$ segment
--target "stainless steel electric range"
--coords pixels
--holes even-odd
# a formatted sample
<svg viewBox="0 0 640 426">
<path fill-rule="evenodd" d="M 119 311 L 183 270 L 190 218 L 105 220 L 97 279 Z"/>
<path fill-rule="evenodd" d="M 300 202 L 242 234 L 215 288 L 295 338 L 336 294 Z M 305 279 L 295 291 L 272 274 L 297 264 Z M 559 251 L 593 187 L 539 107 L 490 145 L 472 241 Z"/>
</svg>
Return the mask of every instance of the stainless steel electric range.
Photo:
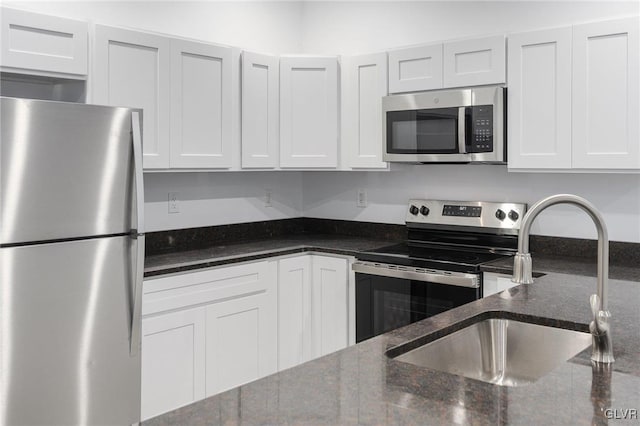
<svg viewBox="0 0 640 426">
<path fill-rule="evenodd" d="M 483 293 L 481 265 L 514 254 L 517 250 L 517 236 L 526 208 L 526 204 L 483 202 L 425 200 L 415 199 L 409 201 L 406 218 L 408 237 L 407 242 L 359 254 L 353 268 L 356 274 L 356 342 L 361 341 L 481 298 Z"/>
</svg>

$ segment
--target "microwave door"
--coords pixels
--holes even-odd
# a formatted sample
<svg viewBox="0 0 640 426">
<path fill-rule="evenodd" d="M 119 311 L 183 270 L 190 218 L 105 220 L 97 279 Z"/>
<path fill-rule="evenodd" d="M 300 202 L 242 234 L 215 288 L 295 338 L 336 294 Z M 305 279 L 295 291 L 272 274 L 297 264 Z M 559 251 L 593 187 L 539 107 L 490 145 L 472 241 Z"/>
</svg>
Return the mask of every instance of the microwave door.
<svg viewBox="0 0 640 426">
<path fill-rule="evenodd" d="M 458 110 L 458 118 L 457 122 L 458 126 L 458 153 L 463 154 L 467 152 L 466 148 L 467 142 L 466 132 L 467 126 L 467 107 L 459 107 Z"/>
</svg>

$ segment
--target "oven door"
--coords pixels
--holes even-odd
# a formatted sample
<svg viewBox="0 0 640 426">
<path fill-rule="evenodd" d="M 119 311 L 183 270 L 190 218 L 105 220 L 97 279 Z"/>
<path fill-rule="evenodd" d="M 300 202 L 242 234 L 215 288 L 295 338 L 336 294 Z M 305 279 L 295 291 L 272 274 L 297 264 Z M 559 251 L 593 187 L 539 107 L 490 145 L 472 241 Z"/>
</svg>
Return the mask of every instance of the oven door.
<svg viewBox="0 0 640 426">
<path fill-rule="evenodd" d="M 452 275 L 443 275 L 444 280 L 451 278 L 466 285 L 433 282 L 439 279 L 432 274 L 420 273 L 424 276 L 412 276 L 411 272 L 368 266 L 363 262 L 356 262 L 353 267 L 356 272 L 356 343 L 394 329 L 401 327 L 473 301 L 481 298 L 480 277 L 474 274 L 451 273 Z"/>
</svg>

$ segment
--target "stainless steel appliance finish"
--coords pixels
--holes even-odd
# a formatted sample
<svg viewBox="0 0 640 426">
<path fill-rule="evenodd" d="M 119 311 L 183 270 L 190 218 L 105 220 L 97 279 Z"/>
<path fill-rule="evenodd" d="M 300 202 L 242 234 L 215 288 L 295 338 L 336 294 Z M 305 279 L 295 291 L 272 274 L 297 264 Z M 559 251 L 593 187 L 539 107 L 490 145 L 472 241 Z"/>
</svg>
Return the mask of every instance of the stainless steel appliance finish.
<svg viewBox="0 0 640 426">
<path fill-rule="evenodd" d="M 357 273 L 371 274 L 373 275 L 407 279 L 417 281 L 430 282 L 472 288 L 477 288 L 481 285 L 477 274 L 469 274 L 447 271 L 412 267 L 374 262 L 357 261 L 352 264 L 352 270 Z"/>
<path fill-rule="evenodd" d="M 506 124 L 506 88 L 502 86 L 484 86 L 471 88 L 440 90 L 398 95 L 391 95 L 382 98 L 382 105 L 383 115 L 382 119 L 385 142 L 384 160 L 392 162 L 404 162 L 421 163 L 430 162 L 506 164 L 506 146 L 505 142 Z M 427 149 L 416 148 L 413 152 L 393 152 L 389 129 L 389 113 L 404 111 L 415 111 L 424 116 L 429 114 L 429 109 L 439 114 L 445 110 L 451 111 L 450 116 L 457 123 L 450 129 L 455 131 L 455 138 L 452 133 L 451 145 L 456 148 L 453 152 L 437 152 L 442 150 L 436 149 L 429 153 L 427 140 Z M 467 149 L 474 128 L 468 116 L 468 109 L 477 106 L 492 106 L 490 139 L 491 149 L 480 152 L 473 152 Z M 483 137 L 486 130 L 481 130 L 478 136 Z"/>
<path fill-rule="evenodd" d="M 548 207 L 559 204 L 568 204 L 577 206 L 587 213 L 596 225 L 598 238 L 597 294 L 593 294 L 590 298 L 590 303 L 593 319 L 590 324 L 590 330 L 593 336 L 593 347 L 591 359 L 596 362 L 605 363 L 614 363 L 610 328 L 611 314 L 608 310 L 607 298 L 608 288 L 609 254 L 608 249 L 609 243 L 606 225 L 602 216 L 592 203 L 581 197 L 570 194 L 557 194 L 538 201 L 527 213 L 524 217 L 518 240 L 518 252 L 514 259 L 514 269 L 512 281 L 521 284 L 533 284 L 532 269 L 532 260 L 529 251 L 529 234 L 532 223 L 539 214 Z"/>
<path fill-rule="evenodd" d="M 512 203 L 465 201 L 450 201 L 415 199 L 410 199 L 405 222 L 415 227 L 428 226 L 453 226 L 458 229 L 473 228 L 476 232 L 489 233 L 498 233 L 504 235 L 517 235 L 526 211 L 526 205 L 522 203 Z M 479 211 L 477 216 L 463 215 L 465 209 Z M 455 212 L 450 207 L 455 206 L 461 216 L 454 216 Z M 449 210 L 449 215 L 444 215 L 445 210 Z"/>
<path fill-rule="evenodd" d="M 588 333 L 551 327 L 505 319 L 487 319 L 395 357 L 396 360 L 503 386 L 521 386 L 534 382 L 583 350 L 589 347 L 591 338 Z"/>
<path fill-rule="evenodd" d="M 140 380 L 139 331 L 144 239 L 140 110 L 1 97 L 0 170 L 0 424 L 16 425 L 133 424 L 140 421 Z"/>
<path fill-rule="evenodd" d="M 368 252 L 358 254 L 352 268 L 356 276 L 355 294 L 356 310 L 356 341 L 360 342 L 371 337 L 426 318 L 478 299 L 483 295 L 482 274 L 479 265 L 515 254 L 518 234 L 526 208 L 526 204 L 467 201 L 454 201 L 411 199 L 407 208 L 406 221 L 408 238 L 406 242 Z"/>
</svg>

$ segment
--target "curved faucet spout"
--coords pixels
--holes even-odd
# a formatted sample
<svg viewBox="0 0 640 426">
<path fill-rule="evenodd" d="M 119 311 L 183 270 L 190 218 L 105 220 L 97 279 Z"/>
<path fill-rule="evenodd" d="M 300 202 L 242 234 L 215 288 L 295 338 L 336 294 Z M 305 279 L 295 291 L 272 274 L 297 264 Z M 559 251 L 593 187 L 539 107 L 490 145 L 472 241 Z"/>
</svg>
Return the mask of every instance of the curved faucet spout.
<svg viewBox="0 0 640 426">
<path fill-rule="evenodd" d="M 514 259 L 514 269 L 512 281 L 521 284 L 533 284 L 532 271 L 532 262 L 529 250 L 529 236 L 532 223 L 539 214 L 548 207 L 559 204 L 567 204 L 574 205 L 580 208 L 590 216 L 597 228 L 598 240 L 597 293 L 597 297 L 591 299 L 594 318 L 590 325 L 590 329 L 594 338 L 592 361 L 609 363 L 613 361 L 613 355 L 611 351 L 611 340 L 609 328 L 610 314 L 607 309 L 608 303 L 607 295 L 608 285 L 609 242 L 606 226 L 602 216 L 592 203 L 581 197 L 570 194 L 558 194 L 540 200 L 529 209 L 523 219 L 519 233 L 518 252 Z"/>
</svg>

